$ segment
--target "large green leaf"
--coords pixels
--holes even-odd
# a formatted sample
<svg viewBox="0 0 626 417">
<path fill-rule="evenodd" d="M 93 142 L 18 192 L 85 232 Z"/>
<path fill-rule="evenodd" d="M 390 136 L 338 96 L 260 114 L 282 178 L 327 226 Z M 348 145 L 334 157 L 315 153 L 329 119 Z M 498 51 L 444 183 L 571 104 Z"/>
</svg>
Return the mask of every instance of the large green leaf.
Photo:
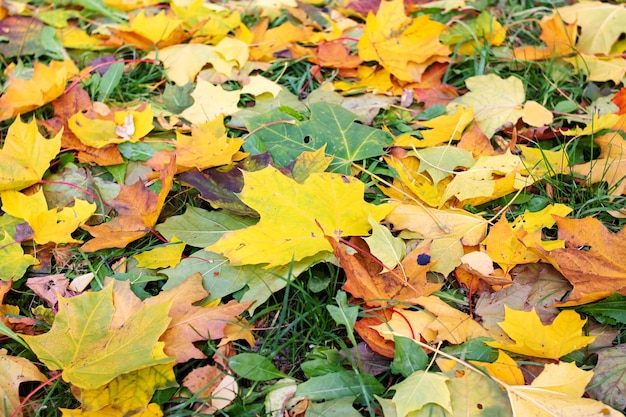
<svg viewBox="0 0 626 417">
<path fill-rule="evenodd" d="M 279 166 L 287 166 L 299 155 L 305 151 L 314 151 L 326 145 L 326 154 L 335 158 L 329 167 L 331 171 L 349 175 L 352 162 L 382 155 L 384 147 L 391 145 L 393 141 L 390 135 L 379 129 L 375 129 L 355 122 L 356 116 L 339 105 L 323 102 L 317 102 L 310 105 L 310 119 L 301 121 L 286 111 L 278 109 L 248 119 L 246 124 L 248 129 L 255 132 L 254 136 L 265 144 L 273 159 Z"/>
</svg>

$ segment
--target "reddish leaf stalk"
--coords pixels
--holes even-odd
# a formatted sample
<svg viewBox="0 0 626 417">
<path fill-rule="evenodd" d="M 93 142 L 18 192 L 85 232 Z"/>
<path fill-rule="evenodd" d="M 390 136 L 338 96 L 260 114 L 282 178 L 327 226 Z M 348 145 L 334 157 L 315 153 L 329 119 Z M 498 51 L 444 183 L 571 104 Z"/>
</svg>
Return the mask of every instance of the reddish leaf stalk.
<svg viewBox="0 0 626 417">
<path fill-rule="evenodd" d="M 396 309 L 392 307 L 391 310 L 394 313 L 398 314 L 407 324 L 410 330 L 411 334 L 411 338 L 412 340 L 416 340 L 416 338 L 414 330 L 410 322 L 406 316 L 403 313 Z"/>
</svg>

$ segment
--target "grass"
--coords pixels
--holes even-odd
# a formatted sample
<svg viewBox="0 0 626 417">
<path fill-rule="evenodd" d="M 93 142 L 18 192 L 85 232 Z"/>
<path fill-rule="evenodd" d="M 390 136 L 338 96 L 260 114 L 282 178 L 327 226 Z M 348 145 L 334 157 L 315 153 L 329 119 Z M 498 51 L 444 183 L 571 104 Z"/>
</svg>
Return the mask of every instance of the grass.
<svg viewBox="0 0 626 417">
<path fill-rule="evenodd" d="M 255 353 L 270 359 L 278 371 L 297 381 L 304 381 L 330 370 L 354 372 L 363 389 L 355 394 L 355 403 L 362 415 L 382 416 L 379 400 L 365 387 L 367 376 L 374 372 L 364 364 L 368 359 L 355 350 L 353 330 L 336 320 L 328 306 L 338 306 L 338 296 L 346 279 L 344 271 L 336 265 L 324 263 L 312 267 L 296 279 L 289 280 L 283 289 L 275 293 L 249 317 L 257 342 L 253 347 L 240 340 L 233 345 L 237 353 Z M 598 91 L 617 91 L 611 82 L 592 84 L 571 68 L 566 70 L 557 60 L 541 62 L 521 62 L 508 58 L 511 48 L 540 42 L 537 20 L 568 1 L 481 1 L 507 29 L 507 39 L 501 47 L 493 47 L 477 36 L 478 46 L 473 57 L 454 53 L 443 81 L 464 92 L 466 78 L 486 74 L 496 74 L 503 78 L 513 76 L 523 80 L 527 97 L 555 111 L 556 121 L 550 126 L 556 134 L 561 127 L 576 125 L 592 111 Z M 623 230 L 626 219 L 612 216 L 626 205 L 626 197 L 615 194 L 615 189 L 602 182 L 590 185 L 583 176 L 552 172 L 548 176 L 521 191 L 466 210 L 480 214 L 488 220 L 503 212 L 511 220 L 527 211 L 535 212 L 550 204 L 560 203 L 571 207 L 575 218 L 596 217 L 611 231 Z M 92 99 L 121 106 L 153 100 L 157 103 L 165 92 L 166 74 L 161 66 L 143 61 L 145 52 L 127 46 L 101 53 L 91 52 L 75 57 L 82 67 L 101 55 L 107 55 L 120 64 L 119 77 L 102 75 L 94 71 L 81 83 Z M 159 293 L 166 276 L 133 267 L 128 258 L 163 244 L 156 232 L 121 249 L 106 249 L 91 254 L 72 247 L 67 265 L 52 262 L 47 273 L 62 273 L 73 279 L 87 273 L 94 274 L 91 290 L 100 290 L 110 276 L 134 279 L 133 290 L 143 298 Z M 328 69 L 319 70 L 306 57 L 298 59 L 276 58 L 260 73 L 285 87 L 303 100 L 330 79 L 340 79 L 339 71 Z M 238 379 L 240 393 L 229 406 L 215 413 L 223 416 L 267 415 L 264 405 L 267 393 L 276 388 L 275 381 Z M 441 115 L 445 108 L 425 108 L 415 103 L 408 108 L 394 107 L 381 111 L 371 124 L 397 135 L 415 131 L 415 123 Z M 62 379 L 56 379 L 36 394 L 22 410 L 29 416 L 61 416 L 60 408 L 75 408 L 79 405 Z M 570 162 L 578 164 L 597 159 L 599 151 L 591 136 L 570 138 L 557 134 L 540 140 L 529 138 L 523 139 L 527 145 L 547 150 L 566 148 Z M 398 175 L 380 157 L 361 162 L 362 169 L 353 171 L 365 185 L 367 201 L 379 204 L 387 198 L 376 186 L 391 181 Z M 152 400 L 161 405 L 166 415 L 179 417 L 207 415 L 196 410 L 199 398 L 184 389 L 159 390 Z M 184 213 L 187 205 L 211 210 L 210 205 L 199 197 L 197 191 L 183 184 L 177 184 L 167 201 L 160 220 Z M 445 282 L 438 295 L 447 303 L 464 312 L 471 312 L 471 293 L 452 277 L 437 277 Z M 16 284 L 4 303 L 19 306 L 21 316 L 33 317 L 32 309 L 44 303 L 22 282 Z M 7 339 L 0 339 L 1 345 L 13 355 L 37 361 L 34 354 L 17 343 Z M 209 359 L 192 361 L 175 367 L 179 383 L 194 369 L 214 362 Z M 385 398 L 390 398 L 389 389 L 404 378 L 388 369 L 375 376 L 386 388 Z M 115 167 L 104 169 L 89 167 L 91 174 L 111 182 L 121 173 Z M 210 358 L 219 350 L 215 340 L 196 345 Z M 42 120 L 53 116 L 52 106 L 47 105 L 31 113 Z M 487 354 L 479 342 L 473 342 L 469 355 L 477 359 Z M 261 18 L 252 11 L 242 19 L 251 27 Z M 23 383 L 19 394 L 26 395 L 37 387 L 38 383 Z M 445 22 L 460 12 L 438 13 L 433 17 Z M 65 156 L 55 169 L 77 162 L 72 156 Z M 10 122 L 0 122 L 0 137 L 5 137 Z M 509 141 L 517 133 L 510 130 L 497 133 Z M 119 273 L 119 261 L 132 269 L 124 276 Z M 240 103 L 245 106 L 254 104 L 253 96 L 245 96 Z M 74 235 L 79 239 L 88 240 L 89 233 L 79 231 Z M 277 26 L 289 18 L 283 13 L 272 25 Z M 230 136 L 246 136 L 242 131 L 231 128 Z M 616 326 L 621 332 L 618 343 L 625 341 L 626 330 Z M 546 237 L 556 238 L 555 228 L 546 231 Z M 359 318 L 377 311 L 365 311 L 360 308 Z M 239 89 L 240 85 L 233 81 L 228 88 Z M 232 295 L 232 299 L 241 299 L 241 291 Z M 24 66 L 29 64 L 29 57 L 23 57 Z M 183 256 L 189 256 L 193 250 L 188 248 Z M 40 327 L 51 326 L 41 321 Z M 2 58 L 4 68 L 9 61 Z"/>
</svg>

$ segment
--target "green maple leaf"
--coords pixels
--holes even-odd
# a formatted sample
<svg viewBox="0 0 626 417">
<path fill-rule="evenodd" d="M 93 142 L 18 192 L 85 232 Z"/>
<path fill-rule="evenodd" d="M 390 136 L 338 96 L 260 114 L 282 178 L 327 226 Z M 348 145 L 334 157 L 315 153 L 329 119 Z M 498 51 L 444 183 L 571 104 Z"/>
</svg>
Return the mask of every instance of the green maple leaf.
<svg viewBox="0 0 626 417">
<path fill-rule="evenodd" d="M 351 112 L 339 105 L 323 102 L 317 102 L 310 105 L 310 119 L 301 121 L 285 111 L 278 109 L 248 119 L 246 125 L 250 131 L 255 131 L 254 136 L 264 144 L 275 162 L 281 166 L 287 166 L 304 151 L 314 152 L 326 145 L 325 154 L 334 157 L 330 165 L 330 171 L 349 175 L 352 162 L 383 155 L 383 149 L 393 143 L 391 136 L 384 131 L 360 124 L 355 122 L 356 116 Z"/>
<path fill-rule="evenodd" d="M 24 340 L 43 363 L 51 370 L 63 369 L 63 380 L 84 389 L 95 389 L 108 383 L 120 375 L 159 364 L 174 362 L 174 358 L 167 357 L 163 351 L 163 343 L 158 341 L 167 328 L 170 321 L 168 314 L 170 306 L 169 302 L 152 305 L 144 305 L 128 290 L 117 290 L 114 295 L 113 285 L 109 285 L 98 292 L 89 292 L 70 298 L 59 297 L 59 310 L 51 330 L 47 333 L 36 336 L 23 336 Z"/>
</svg>

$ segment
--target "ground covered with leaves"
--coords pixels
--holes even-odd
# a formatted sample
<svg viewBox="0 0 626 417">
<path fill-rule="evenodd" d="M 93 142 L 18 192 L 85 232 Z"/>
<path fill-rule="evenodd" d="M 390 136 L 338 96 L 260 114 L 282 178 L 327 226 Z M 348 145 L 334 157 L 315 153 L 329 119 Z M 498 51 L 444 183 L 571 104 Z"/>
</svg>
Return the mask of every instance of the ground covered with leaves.
<svg viewBox="0 0 626 417">
<path fill-rule="evenodd" d="M 626 87 L 626 8 L 617 2 L 573 1 L 272 0 L 213 2 L 197 0 L 2 0 L 0 7 L 0 201 L 0 416 L 393 416 L 621 416 L 626 407 Z"/>
</svg>

